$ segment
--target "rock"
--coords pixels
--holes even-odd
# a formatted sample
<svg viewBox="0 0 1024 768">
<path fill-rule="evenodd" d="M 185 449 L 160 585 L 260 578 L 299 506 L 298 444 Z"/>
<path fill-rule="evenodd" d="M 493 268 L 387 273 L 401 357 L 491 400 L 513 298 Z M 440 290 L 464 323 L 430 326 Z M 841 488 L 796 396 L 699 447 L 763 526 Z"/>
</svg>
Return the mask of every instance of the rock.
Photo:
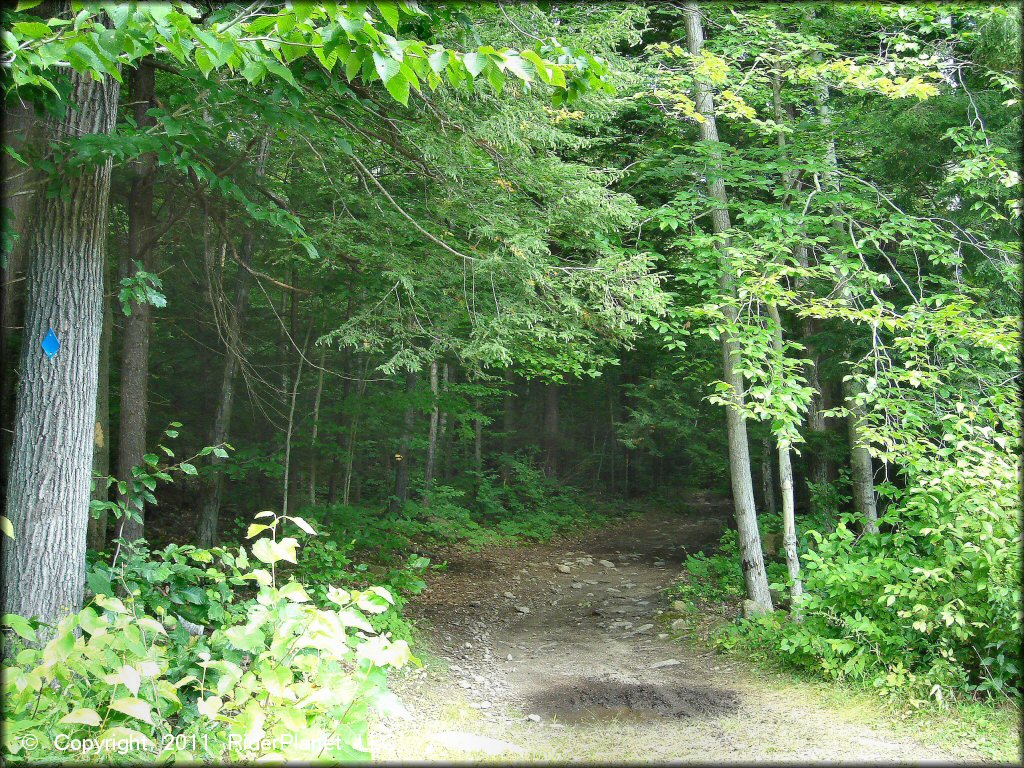
<svg viewBox="0 0 1024 768">
<path fill-rule="evenodd" d="M 606 568 L 613 569 L 616 567 L 615 564 L 610 561 L 601 559 L 598 562 L 600 565 Z"/>
<path fill-rule="evenodd" d="M 654 564 L 657 567 L 664 567 L 665 565 L 665 561 L 655 561 Z"/>
<path fill-rule="evenodd" d="M 473 678 L 476 683 L 484 683 L 486 679 L 479 675 L 473 675 Z"/>
<path fill-rule="evenodd" d="M 676 611 L 683 612 L 687 610 L 687 604 L 683 601 L 679 600 L 675 600 L 672 604 L 672 608 Z"/>
<path fill-rule="evenodd" d="M 681 631 L 685 629 L 687 625 L 686 620 L 682 619 L 676 619 L 671 623 L 670 628 L 675 631 Z"/>
<path fill-rule="evenodd" d="M 753 618 L 767 614 L 770 612 L 766 607 L 750 599 L 745 599 L 742 603 L 741 614 L 744 618 Z"/>
<path fill-rule="evenodd" d="M 536 714 L 529 714 L 525 717 L 528 721 L 537 722 L 539 723 L 541 721 L 541 717 Z"/>
<path fill-rule="evenodd" d="M 574 589 L 580 589 L 583 587 L 583 583 L 579 582 L 573 582 L 570 586 Z"/>
<path fill-rule="evenodd" d="M 654 625 L 650 623 L 644 624 L 636 629 L 634 633 L 643 633 L 648 631 L 654 627 Z"/>
<path fill-rule="evenodd" d="M 472 687 L 470 683 L 464 680 L 460 680 L 458 685 L 464 689 L 468 689 Z"/>
<path fill-rule="evenodd" d="M 510 592 L 507 591 L 503 593 L 503 596 L 508 599 L 512 599 L 514 598 L 514 594 Z"/>
<path fill-rule="evenodd" d="M 508 661 L 512 661 L 513 660 L 513 656 L 510 654 L 509 653 L 506 657 L 507 662 Z"/>
<path fill-rule="evenodd" d="M 516 611 L 522 614 L 530 614 L 530 609 L 526 606 L 515 606 Z"/>
<path fill-rule="evenodd" d="M 471 643 L 467 642 L 463 645 L 465 645 L 465 648 L 471 649 L 473 647 Z"/>
<path fill-rule="evenodd" d="M 555 566 L 559 572 L 567 574 L 571 572 L 571 568 L 569 566 L 562 564 Z"/>
<path fill-rule="evenodd" d="M 470 605 L 474 607 L 481 607 L 482 605 L 482 601 L 478 600 L 472 600 L 471 602 L 470 600 Z"/>
<path fill-rule="evenodd" d="M 669 635 L 666 633 L 658 633 L 656 637 L 657 637 L 658 640 L 665 640 L 669 638 Z"/>
<path fill-rule="evenodd" d="M 666 659 L 668 660 L 661 661 L 651 665 L 650 669 L 657 669 L 679 665 L 681 662 L 675 659 Z"/>
</svg>

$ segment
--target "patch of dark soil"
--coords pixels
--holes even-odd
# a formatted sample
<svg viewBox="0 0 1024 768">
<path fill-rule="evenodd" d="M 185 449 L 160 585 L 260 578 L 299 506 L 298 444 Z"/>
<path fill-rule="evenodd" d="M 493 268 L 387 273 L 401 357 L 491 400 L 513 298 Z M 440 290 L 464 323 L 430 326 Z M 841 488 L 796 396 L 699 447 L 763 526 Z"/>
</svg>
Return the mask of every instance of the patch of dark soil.
<svg viewBox="0 0 1024 768">
<path fill-rule="evenodd" d="M 739 704 L 739 697 L 733 692 L 707 687 L 682 684 L 629 683 L 608 679 L 584 679 L 547 690 L 531 702 L 532 708 L 558 720 L 579 721 L 591 719 L 649 719 L 654 717 L 680 719 L 721 717 L 735 712 Z"/>
</svg>

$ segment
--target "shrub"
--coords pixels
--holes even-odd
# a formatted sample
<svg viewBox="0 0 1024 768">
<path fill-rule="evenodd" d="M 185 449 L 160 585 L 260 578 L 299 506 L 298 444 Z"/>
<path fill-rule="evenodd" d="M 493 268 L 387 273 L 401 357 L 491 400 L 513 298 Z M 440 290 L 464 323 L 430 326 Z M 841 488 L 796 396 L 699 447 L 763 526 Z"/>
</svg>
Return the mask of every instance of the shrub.
<svg viewBox="0 0 1024 768">
<path fill-rule="evenodd" d="M 119 751 L 136 761 L 141 754 L 179 760 L 323 759 L 335 760 L 369 756 L 366 737 L 368 713 L 402 714 L 401 704 L 386 688 L 386 670 L 414 661 L 406 642 L 375 632 L 367 617 L 393 611 L 394 599 L 387 589 L 375 585 L 363 590 L 327 589 L 325 606 L 316 604 L 300 581 L 280 579 L 279 563 L 296 563 L 297 539 L 277 536 L 278 527 L 287 519 L 311 534 L 313 529 L 301 518 L 285 518 L 266 512 L 249 529 L 250 538 L 269 532 L 272 536 L 255 539 L 251 547 L 254 564 L 243 547 L 236 551 L 179 550 L 156 557 L 156 565 L 133 569 L 134 555 L 116 573 L 116 587 L 124 599 L 101 591 L 80 611 L 63 619 L 44 648 L 37 648 L 39 623 L 19 616 L 5 615 L 3 690 L 5 705 L 3 757 L 14 761 L 53 758 L 63 761 L 107 759 Z M 189 603 L 170 599 L 198 586 L 179 582 L 167 591 L 139 588 L 138 575 L 167 570 L 173 581 L 194 577 L 192 564 L 179 562 L 179 555 L 198 562 L 218 560 L 232 575 L 213 567 L 207 570 L 211 584 L 252 583 L 256 596 L 242 602 L 222 600 L 223 617 L 209 636 L 193 637 L 182 631 L 172 612 Z M 27 736 L 37 741 L 29 753 Z"/>
</svg>

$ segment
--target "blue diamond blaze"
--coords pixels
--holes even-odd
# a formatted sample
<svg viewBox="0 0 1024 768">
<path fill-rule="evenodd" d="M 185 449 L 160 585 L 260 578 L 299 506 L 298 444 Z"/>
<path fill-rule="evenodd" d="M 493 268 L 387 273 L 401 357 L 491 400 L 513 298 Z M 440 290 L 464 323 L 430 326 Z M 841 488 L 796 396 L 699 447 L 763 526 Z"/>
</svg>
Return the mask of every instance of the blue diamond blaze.
<svg viewBox="0 0 1024 768">
<path fill-rule="evenodd" d="M 59 351 L 61 346 L 60 342 L 52 328 L 51 328 L 46 336 L 41 343 L 42 349 L 50 359 L 53 359 Z"/>
</svg>

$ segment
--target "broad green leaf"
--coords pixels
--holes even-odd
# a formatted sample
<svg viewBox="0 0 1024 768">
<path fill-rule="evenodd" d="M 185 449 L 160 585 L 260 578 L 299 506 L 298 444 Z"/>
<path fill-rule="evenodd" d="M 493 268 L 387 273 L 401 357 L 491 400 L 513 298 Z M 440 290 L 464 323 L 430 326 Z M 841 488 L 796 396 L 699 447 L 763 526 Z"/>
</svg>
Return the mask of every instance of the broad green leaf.
<svg viewBox="0 0 1024 768">
<path fill-rule="evenodd" d="M 65 724 L 77 724 L 98 727 L 102 724 L 102 719 L 98 713 L 94 710 L 89 708 L 79 708 L 74 710 L 62 718 L 59 722 Z"/>
<path fill-rule="evenodd" d="M 108 707 L 114 710 L 153 725 L 151 710 L 151 705 L 146 701 L 133 697 L 124 697 L 113 700 Z"/>
<path fill-rule="evenodd" d="M 3 626 L 10 627 L 17 635 L 30 642 L 37 642 L 37 633 L 31 626 L 28 620 L 21 616 L 14 614 L 5 614 L 0 622 Z"/>
</svg>

